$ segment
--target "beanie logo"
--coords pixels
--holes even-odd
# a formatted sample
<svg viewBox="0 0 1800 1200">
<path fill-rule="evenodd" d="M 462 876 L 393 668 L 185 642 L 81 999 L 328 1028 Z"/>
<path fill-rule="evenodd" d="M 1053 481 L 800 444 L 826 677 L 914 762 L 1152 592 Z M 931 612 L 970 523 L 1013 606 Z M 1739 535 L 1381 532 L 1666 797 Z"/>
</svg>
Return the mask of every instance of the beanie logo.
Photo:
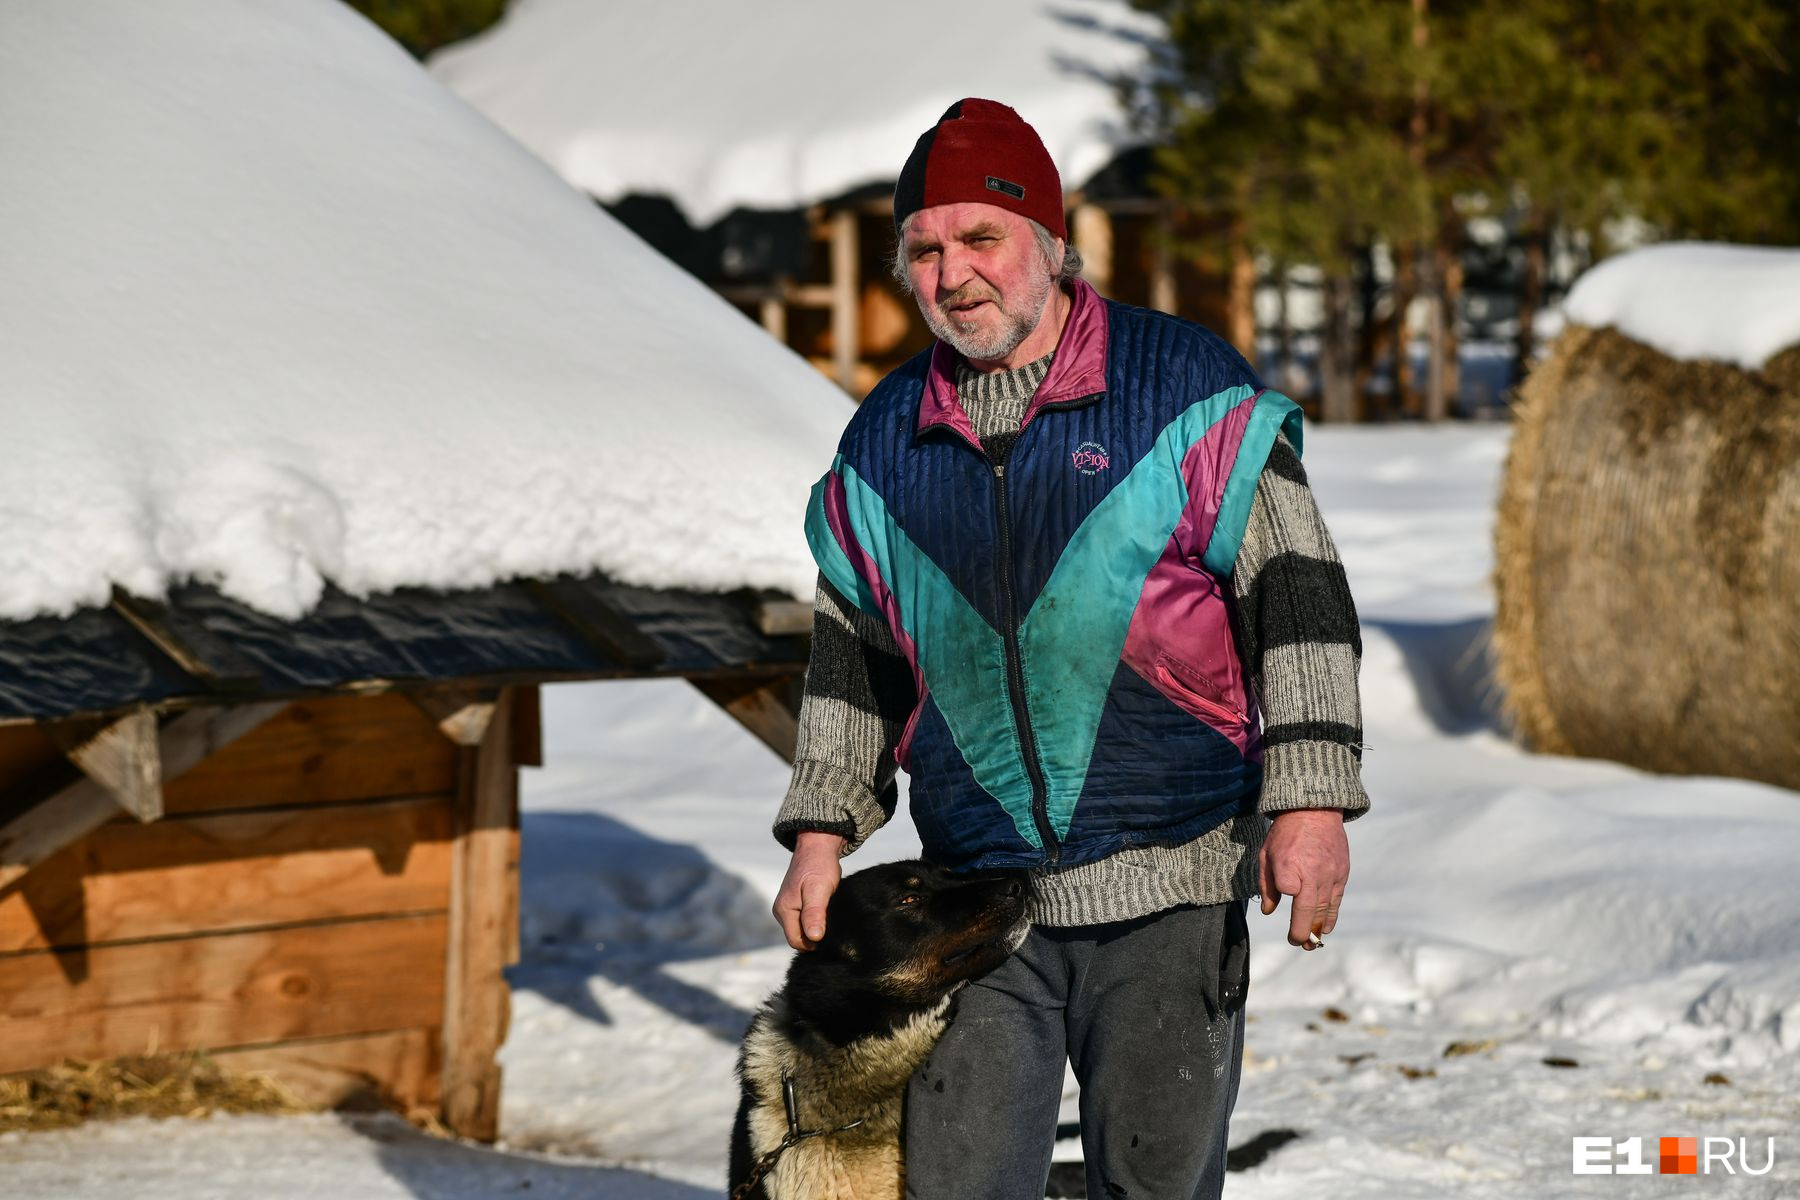
<svg viewBox="0 0 1800 1200">
<path fill-rule="evenodd" d="M 988 190 L 1006 194 L 1018 200 L 1024 200 L 1026 192 L 1023 186 L 1010 181 L 987 175 L 985 185 Z"/>
</svg>

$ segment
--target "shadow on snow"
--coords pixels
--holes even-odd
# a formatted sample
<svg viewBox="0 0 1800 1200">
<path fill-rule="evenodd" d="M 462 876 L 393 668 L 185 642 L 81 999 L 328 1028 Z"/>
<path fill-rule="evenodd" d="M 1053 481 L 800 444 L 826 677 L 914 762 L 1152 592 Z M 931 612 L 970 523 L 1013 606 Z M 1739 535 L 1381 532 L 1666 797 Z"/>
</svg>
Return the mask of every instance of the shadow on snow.
<svg viewBox="0 0 1800 1200">
<path fill-rule="evenodd" d="M 521 917 L 521 962 L 507 972 L 513 988 L 533 991 L 587 1019 L 610 1024 L 613 1020 L 593 994 L 590 979 L 596 975 L 628 990 L 730 1045 L 739 1041 L 752 1013 L 668 972 L 670 964 L 769 947 L 783 942 L 764 897 L 740 877 L 716 864 L 694 845 L 659 841 L 607 816 L 590 812 L 535 812 L 522 818 Z"/>
</svg>

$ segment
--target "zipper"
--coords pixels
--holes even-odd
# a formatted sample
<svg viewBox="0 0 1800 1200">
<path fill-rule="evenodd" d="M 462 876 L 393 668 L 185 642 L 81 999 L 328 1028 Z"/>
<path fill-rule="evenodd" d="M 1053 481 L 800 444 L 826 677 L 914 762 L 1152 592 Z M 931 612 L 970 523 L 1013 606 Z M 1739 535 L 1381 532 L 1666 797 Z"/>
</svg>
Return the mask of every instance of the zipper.
<svg viewBox="0 0 1800 1200">
<path fill-rule="evenodd" d="M 1023 760 L 1032 791 L 1031 811 L 1046 857 L 1047 864 L 1056 864 L 1060 858 L 1060 848 L 1047 813 L 1047 790 L 1025 699 L 1025 685 L 1018 634 L 1019 621 L 1012 569 L 1012 535 L 1004 463 L 990 461 L 995 482 L 1000 566 L 1000 582 L 1005 621 L 1004 642 L 1009 698 L 1020 740 Z"/>
<path fill-rule="evenodd" d="M 1107 393 L 1103 390 L 1098 392 L 1045 403 L 1037 411 L 1034 416 L 1051 411 L 1060 411 L 1084 407 L 1092 402 L 1102 399 Z M 1026 425 L 1022 423 L 1020 430 L 1021 437 Z"/>
<path fill-rule="evenodd" d="M 1246 726 L 1250 723 L 1248 715 L 1229 705 L 1206 695 L 1175 673 L 1166 663 L 1158 662 L 1156 672 L 1161 681 L 1185 699 L 1195 709 L 1210 715 L 1225 723 L 1238 726 Z"/>
</svg>

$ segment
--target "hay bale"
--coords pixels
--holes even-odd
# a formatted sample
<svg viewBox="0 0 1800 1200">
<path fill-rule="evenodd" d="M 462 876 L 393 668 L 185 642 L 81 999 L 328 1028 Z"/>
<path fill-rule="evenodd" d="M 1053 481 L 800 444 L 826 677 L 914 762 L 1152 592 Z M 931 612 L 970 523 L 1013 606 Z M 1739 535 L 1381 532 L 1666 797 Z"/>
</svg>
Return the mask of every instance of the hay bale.
<svg viewBox="0 0 1800 1200">
<path fill-rule="evenodd" d="M 1800 346 L 1784 350 L 1757 372 L 1717 362 L 1679 362 L 1613 330 L 1570 327 L 1523 385 L 1496 528 L 1496 672 L 1515 726 L 1540 751 L 1610 758 L 1656 772 L 1739 776 L 1800 789 L 1800 409 Z"/>
</svg>

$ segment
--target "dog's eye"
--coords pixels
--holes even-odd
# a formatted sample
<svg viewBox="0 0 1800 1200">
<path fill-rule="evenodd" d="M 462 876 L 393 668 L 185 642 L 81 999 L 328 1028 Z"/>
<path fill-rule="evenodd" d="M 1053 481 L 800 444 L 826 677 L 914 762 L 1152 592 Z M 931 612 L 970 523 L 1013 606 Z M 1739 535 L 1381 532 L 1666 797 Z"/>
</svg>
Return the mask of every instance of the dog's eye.
<svg viewBox="0 0 1800 1200">
<path fill-rule="evenodd" d="M 910 906 L 919 904 L 923 902 L 924 896 L 914 893 L 909 893 L 902 896 L 899 901 L 900 906 Z"/>
</svg>

